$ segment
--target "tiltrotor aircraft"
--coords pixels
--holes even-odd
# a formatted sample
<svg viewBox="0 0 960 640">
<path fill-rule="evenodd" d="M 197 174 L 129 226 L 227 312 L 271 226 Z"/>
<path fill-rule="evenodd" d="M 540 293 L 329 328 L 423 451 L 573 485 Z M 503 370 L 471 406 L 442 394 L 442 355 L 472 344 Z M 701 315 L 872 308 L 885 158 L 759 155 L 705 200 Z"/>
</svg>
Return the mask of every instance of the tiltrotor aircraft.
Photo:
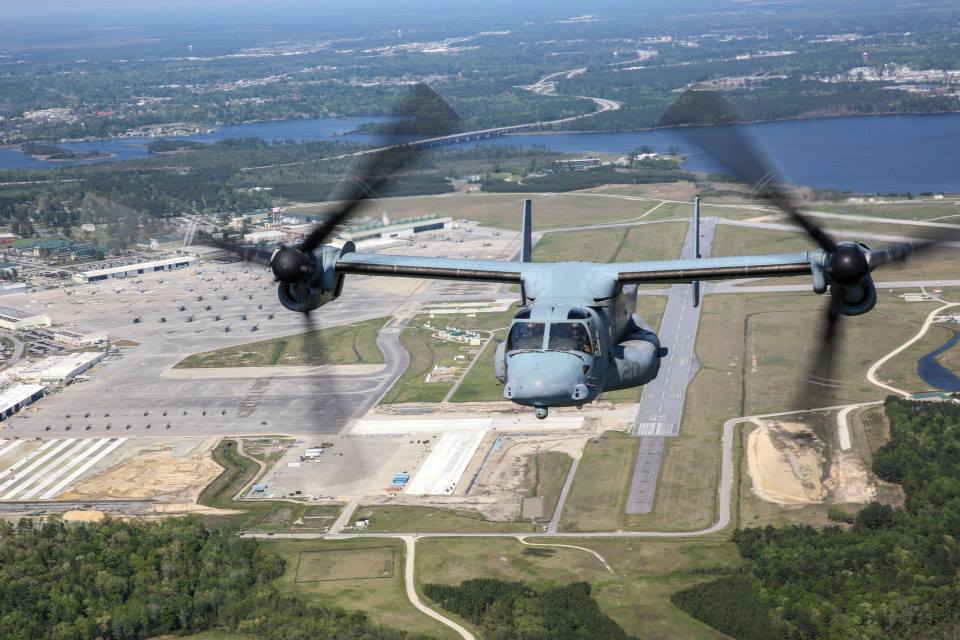
<svg viewBox="0 0 960 640">
<path fill-rule="evenodd" d="M 350 241 L 340 247 L 323 244 L 346 216 L 388 179 L 416 148 L 403 144 L 376 150 L 366 157 L 365 169 L 343 191 L 336 211 L 321 223 L 298 246 L 282 246 L 271 252 L 255 250 L 246 257 L 269 265 L 279 284 L 279 300 L 285 308 L 306 314 L 338 298 L 349 275 L 371 275 L 520 284 L 522 306 L 513 319 L 506 341 L 495 352 L 495 370 L 507 399 L 533 408 L 537 418 L 546 418 L 550 407 L 580 406 L 595 400 L 602 392 L 645 385 L 656 377 L 668 350 L 653 332 L 644 328 L 634 312 L 638 284 L 691 283 L 696 304 L 701 281 L 810 275 L 815 293 L 830 292 L 830 301 L 808 385 L 832 386 L 832 362 L 838 317 L 865 314 L 878 302 L 871 272 L 880 266 L 898 262 L 941 242 L 921 241 L 893 244 L 876 251 L 859 242 L 836 242 L 795 207 L 758 150 L 733 126 L 690 129 L 697 143 L 799 224 L 819 246 L 814 250 L 795 253 L 699 258 L 676 260 L 609 263 L 575 262 L 540 263 L 532 261 L 530 201 L 524 203 L 520 259 L 514 262 L 360 253 Z M 729 112 L 713 92 L 693 92 L 667 113 L 674 118 L 692 110 L 716 115 Z"/>
</svg>

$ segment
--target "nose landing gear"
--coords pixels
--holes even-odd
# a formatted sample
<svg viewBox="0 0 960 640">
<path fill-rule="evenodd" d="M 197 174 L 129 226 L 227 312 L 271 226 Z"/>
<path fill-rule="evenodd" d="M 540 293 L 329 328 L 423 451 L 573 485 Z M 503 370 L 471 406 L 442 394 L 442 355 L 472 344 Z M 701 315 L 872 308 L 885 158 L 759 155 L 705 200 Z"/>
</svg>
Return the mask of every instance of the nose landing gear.
<svg viewBox="0 0 960 640">
<path fill-rule="evenodd" d="M 536 418 L 542 420 L 548 417 L 548 407 L 535 407 L 534 412 Z"/>
</svg>

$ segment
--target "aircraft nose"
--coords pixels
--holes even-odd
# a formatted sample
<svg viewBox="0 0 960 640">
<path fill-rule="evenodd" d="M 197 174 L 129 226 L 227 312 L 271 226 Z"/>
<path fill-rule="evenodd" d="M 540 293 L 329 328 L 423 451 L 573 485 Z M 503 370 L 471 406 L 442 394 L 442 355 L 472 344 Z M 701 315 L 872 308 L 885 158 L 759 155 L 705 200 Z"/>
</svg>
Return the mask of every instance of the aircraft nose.
<svg viewBox="0 0 960 640">
<path fill-rule="evenodd" d="M 505 397 L 521 404 L 551 406 L 576 403 L 587 400 L 588 392 L 585 383 L 584 361 L 575 354 L 561 352 L 524 352 L 510 356 L 507 367 L 507 381 L 504 392 Z"/>
</svg>

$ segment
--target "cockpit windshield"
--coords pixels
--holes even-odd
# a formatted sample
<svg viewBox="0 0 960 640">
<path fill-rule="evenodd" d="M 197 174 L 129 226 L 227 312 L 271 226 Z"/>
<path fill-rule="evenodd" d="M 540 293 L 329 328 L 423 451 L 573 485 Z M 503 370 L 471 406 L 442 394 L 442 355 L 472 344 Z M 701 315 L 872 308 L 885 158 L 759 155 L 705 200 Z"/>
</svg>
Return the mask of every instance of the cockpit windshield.
<svg viewBox="0 0 960 640">
<path fill-rule="evenodd" d="M 526 350 L 539 350 L 543 348 L 543 342 L 545 330 L 545 324 L 534 322 L 517 322 L 513 324 L 508 337 L 507 351 Z"/>
<path fill-rule="evenodd" d="M 591 344 L 589 333 L 585 325 L 581 323 L 553 323 L 550 328 L 550 332 L 548 350 L 565 351 L 577 351 L 592 355 L 593 351 Z"/>
</svg>

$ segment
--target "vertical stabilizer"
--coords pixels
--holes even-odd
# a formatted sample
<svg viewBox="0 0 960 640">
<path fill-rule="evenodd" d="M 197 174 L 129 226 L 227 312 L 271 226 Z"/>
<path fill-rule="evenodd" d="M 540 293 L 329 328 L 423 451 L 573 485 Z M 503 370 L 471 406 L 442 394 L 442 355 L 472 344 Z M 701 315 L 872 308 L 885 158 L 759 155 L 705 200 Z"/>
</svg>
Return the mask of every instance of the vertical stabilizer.
<svg viewBox="0 0 960 640">
<path fill-rule="evenodd" d="M 521 235 L 521 243 L 520 262 L 532 262 L 532 201 L 526 198 L 523 202 L 523 211 Z"/>
<path fill-rule="evenodd" d="M 701 259 L 700 238 L 700 197 L 696 195 L 694 202 L 694 258 Z"/>
<path fill-rule="evenodd" d="M 700 237 L 700 197 L 696 196 L 694 200 L 693 223 L 693 258 L 697 259 L 701 258 Z M 699 307 L 701 296 L 699 281 L 692 281 L 693 307 Z"/>
</svg>

